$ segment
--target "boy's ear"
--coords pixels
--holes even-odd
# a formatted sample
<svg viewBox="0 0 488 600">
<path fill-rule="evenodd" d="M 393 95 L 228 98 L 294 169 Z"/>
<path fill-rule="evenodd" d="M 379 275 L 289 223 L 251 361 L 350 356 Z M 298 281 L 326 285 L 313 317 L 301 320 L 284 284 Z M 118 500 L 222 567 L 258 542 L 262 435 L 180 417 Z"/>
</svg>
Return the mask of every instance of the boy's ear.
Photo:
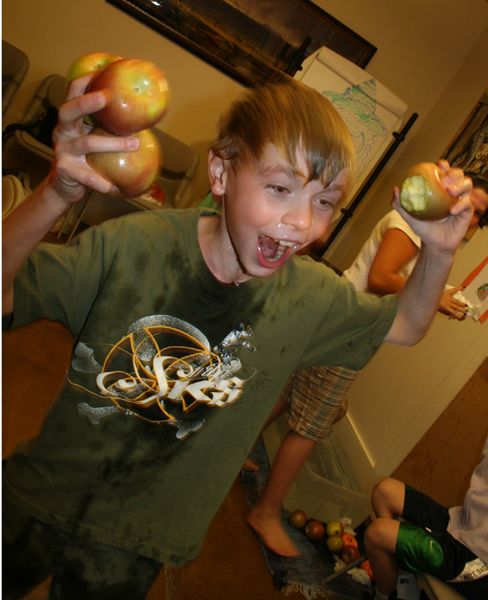
<svg viewBox="0 0 488 600">
<path fill-rule="evenodd" d="M 211 190 L 214 195 L 219 196 L 225 194 L 227 175 L 228 161 L 226 161 L 217 155 L 212 151 L 210 150 L 208 160 L 208 168 L 210 187 Z"/>
</svg>

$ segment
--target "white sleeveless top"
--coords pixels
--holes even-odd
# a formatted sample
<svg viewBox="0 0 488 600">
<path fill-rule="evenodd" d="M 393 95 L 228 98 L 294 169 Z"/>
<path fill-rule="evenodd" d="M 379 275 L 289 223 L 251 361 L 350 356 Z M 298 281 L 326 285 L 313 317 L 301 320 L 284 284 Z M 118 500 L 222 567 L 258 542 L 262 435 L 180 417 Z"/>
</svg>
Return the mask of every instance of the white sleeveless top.
<svg viewBox="0 0 488 600">
<path fill-rule="evenodd" d="M 377 253 L 379 247 L 387 231 L 391 229 L 398 229 L 404 232 L 419 249 L 421 242 L 420 238 L 400 215 L 395 209 L 388 213 L 378 222 L 353 263 L 348 269 L 344 271 L 343 276 L 353 283 L 356 289 L 360 291 L 367 291 L 368 285 L 368 277 L 371 265 Z M 414 257 L 397 273 L 406 279 L 410 274 L 418 258 Z"/>
</svg>

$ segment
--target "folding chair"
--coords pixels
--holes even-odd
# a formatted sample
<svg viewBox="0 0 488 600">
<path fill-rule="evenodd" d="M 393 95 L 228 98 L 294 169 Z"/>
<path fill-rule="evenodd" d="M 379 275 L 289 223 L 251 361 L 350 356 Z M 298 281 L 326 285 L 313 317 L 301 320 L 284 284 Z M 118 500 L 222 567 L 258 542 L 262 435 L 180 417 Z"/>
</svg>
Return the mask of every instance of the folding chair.
<svg viewBox="0 0 488 600">
<path fill-rule="evenodd" d="M 27 56 L 23 51 L 6 41 L 2 39 L 2 115 L 10 105 L 28 70 L 29 66 L 29 60 Z"/>
</svg>

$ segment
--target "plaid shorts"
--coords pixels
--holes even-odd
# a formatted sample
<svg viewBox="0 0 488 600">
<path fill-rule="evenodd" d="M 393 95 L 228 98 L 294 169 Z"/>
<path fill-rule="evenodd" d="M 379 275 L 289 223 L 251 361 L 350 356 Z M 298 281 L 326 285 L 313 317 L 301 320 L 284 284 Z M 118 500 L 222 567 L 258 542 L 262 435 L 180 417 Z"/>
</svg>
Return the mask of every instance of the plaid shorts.
<svg viewBox="0 0 488 600">
<path fill-rule="evenodd" d="M 342 367 L 310 367 L 298 370 L 290 377 L 285 388 L 282 393 L 282 397 L 289 406 L 289 426 L 292 430 L 306 438 L 317 441 L 327 436 L 333 424 L 347 413 L 347 392 L 357 376 L 357 371 L 350 370 Z"/>
</svg>

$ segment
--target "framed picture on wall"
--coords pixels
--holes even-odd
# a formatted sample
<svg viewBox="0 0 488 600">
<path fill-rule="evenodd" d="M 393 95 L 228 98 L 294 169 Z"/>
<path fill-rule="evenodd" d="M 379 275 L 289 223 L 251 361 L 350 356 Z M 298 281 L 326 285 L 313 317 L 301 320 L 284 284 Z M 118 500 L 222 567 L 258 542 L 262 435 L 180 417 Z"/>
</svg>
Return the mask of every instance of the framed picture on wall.
<svg viewBox="0 0 488 600">
<path fill-rule="evenodd" d="M 281 79 L 284 74 L 292 76 L 299 70 L 303 60 L 321 47 L 326 46 L 361 67 L 365 68 L 377 48 L 309 0 L 106 0 L 111 4 L 126 12 L 243 84 L 250 86 Z"/>
<path fill-rule="evenodd" d="M 445 154 L 446 159 L 454 166 L 460 167 L 465 171 L 487 176 L 488 174 L 488 89 L 472 111 L 448 148 Z"/>
</svg>

